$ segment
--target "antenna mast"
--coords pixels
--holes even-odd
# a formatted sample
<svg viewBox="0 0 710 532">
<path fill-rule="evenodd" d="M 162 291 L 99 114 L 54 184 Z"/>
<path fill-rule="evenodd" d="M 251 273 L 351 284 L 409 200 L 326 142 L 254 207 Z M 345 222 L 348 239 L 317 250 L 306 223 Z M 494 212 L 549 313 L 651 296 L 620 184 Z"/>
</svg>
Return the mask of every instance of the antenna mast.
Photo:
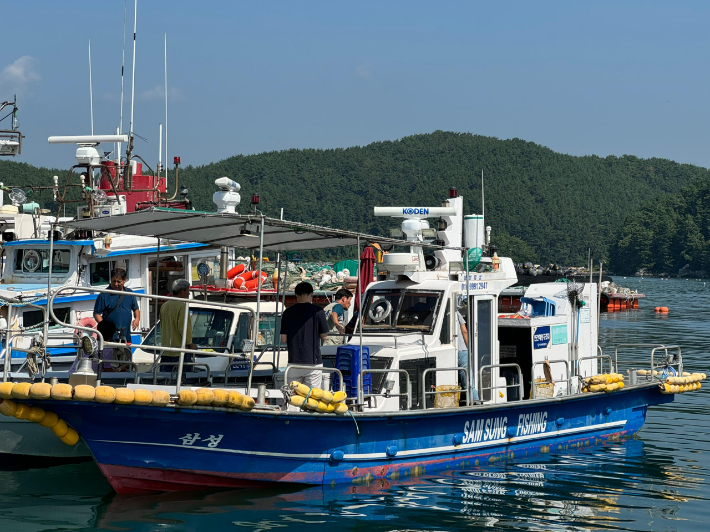
<svg viewBox="0 0 710 532">
<path fill-rule="evenodd" d="M 481 172 L 481 186 L 482 206 L 481 204 L 482 215 L 484 226 L 485 224 L 485 209 L 484 182 L 484 178 L 483 169 Z"/>
<path fill-rule="evenodd" d="M 165 178 L 166 194 L 167 192 L 167 176 L 168 154 L 168 96 L 167 73 L 167 33 L 164 36 L 164 67 L 165 75 L 164 73 L 165 84 L 164 88 L 165 94 L 165 169 L 164 167 L 165 174 Z"/>
<path fill-rule="evenodd" d="M 124 0 L 124 24 L 123 41 L 122 58 L 121 81 L 120 109 L 119 131 L 117 133 L 118 135 L 122 129 L 123 111 L 124 83 L 125 54 L 125 46 L 126 24 L 126 14 L 127 0 Z M 116 155 L 118 159 L 118 163 L 120 167 L 121 148 L 121 144 L 122 143 L 118 142 Z"/>
<path fill-rule="evenodd" d="M 94 135 L 94 129 L 93 108 L 93 99 L 92 76 L 92 72 L 91 49 L 91 41 L 89 38 L 89 73 L 90 95 L 90 109 L 91 131 L 91 135 Z"/>
<path fill-rule="evenodd" d="M 126 179 L 124 179 L 124 185 L 126 189 L 130 190 L 132 186 L 132 168 L 131 159 L 134 137 L 133 125 L 134 127 L 134 111 L 135 89 L 135 74 L 136 52 L 137 15 L 137 6 L 138 0 L 135 0 L 134 9 L 134 21 L 133 44 L 132 78 L 131 111 L 130 123 L 129 142 L 127 153 L 127 160 Z"/>
</svg>

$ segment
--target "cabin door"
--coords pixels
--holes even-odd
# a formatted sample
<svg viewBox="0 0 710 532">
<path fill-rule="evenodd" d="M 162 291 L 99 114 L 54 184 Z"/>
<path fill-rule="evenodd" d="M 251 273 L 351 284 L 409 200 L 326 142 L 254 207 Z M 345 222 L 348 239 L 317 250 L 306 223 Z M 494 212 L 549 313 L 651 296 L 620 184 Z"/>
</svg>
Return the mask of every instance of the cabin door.
<svg viewBox="0 0 710 532">
<path fill-rule="evenodd" d="M 472 319 L 475 326 L 470 328 L 472 340 L 468 345 L 473 345 L 472 361 L 475 372 L 475 384 L 479 392 L 479 399 L 486 401 L 491 401 L 492 395 L 495 391 L 491 392 L 492 383 L 497 383 L 498 369 L 486 367 L 498 363 L 495 353 L 495 308 L 493 296 L 471 296 Z"/>
</svg>

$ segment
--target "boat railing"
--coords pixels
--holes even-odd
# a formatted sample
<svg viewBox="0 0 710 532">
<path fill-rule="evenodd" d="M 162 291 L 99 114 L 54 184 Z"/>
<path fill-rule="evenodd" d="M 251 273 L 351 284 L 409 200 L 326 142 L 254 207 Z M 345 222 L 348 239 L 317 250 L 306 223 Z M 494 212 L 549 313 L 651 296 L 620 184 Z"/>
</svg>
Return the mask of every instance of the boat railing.
<svg viewBox="0 0 710 532">
<path fill-rule="evenodd" d="M 313 371 L 319 371 L 322 373 L 333 373 L 339 375 L 340 390 L 344 390 L 344 382 L 342 373 L 338 368 L 317 367 L 310 365 L 288 364 L 284 372 L 284 384 L 287 385 L 289 384 L 288 375 L 290 370 L 295 369 L 299 369 Z M 332 379 L 330 382 L 332 383 Z"/>
<path fill-rule="evenodd" d="M 479 397 L 484 398 L 483 391 L 490 391 L 498 389 L 518 388 L 520 400 L 524 400 L 524 389 L 523 384 L 522 371 L 519 365 L 515 363 L 507 363 L 503 364 L 499 364 L 485 365 L 479 368 L 479 378 L 478 382 L 479 388 Z M 505 368 L 508 367 L 517 369 L 518 377 L 518 384 L 509 384 L 501 385 L 495 385 L 487 387 L 482 386 L 483 376 L 484 371 L 496 368 Z"/>
<path fill-rule="evenodd" d="M 599 373 L 604 373 L 604 360 L 608 360 L 609 364 L 609 373 L 614 373 L 614 366 L 613 361 L 610 355 L 595 355 L 597 356 L 580 357 L 577 361 L 578 367 L 581 362 L 585 360 L 596 360 L 597 362 L 601 361 L 601 365 L 598 364 L 596 368 L 597 373 L 594 373 L 595 375 Z M 591 375 L 580 375 L 580 377 L 587 377 Z"/>
<path fill-rule="evenodd" d="M 10 371 L 12 362 L 12 351 L 14 350 L 31 354 L 35 353 L 12 346 L 15 339 L 21 337 L 36 337 L 38 333 L 36 325 L 31 328 L 20 327 L 18 330 L 13 329 L 13 313 L 12 311 L 15 306 L 20 307 L 31 307 L 41 311 L 43 318 L 41 325 L 47 323 L 48 318 L 47 314 L 48 312 L 47 308 L 33 303 L 26 303 L 16 299 L 2 297 L 1 300 L 6 302 L 8 310 L 6 318 L 7 328 L 3 331 L 5 339 L 5 343 L 1 355 L 4 359 L 2 381 L 6 382 Z M 46 370 L 43 360 L 41 371 L 43 377 Z"/>
<path fill-rule="evenodd" d="M 403 369 L 363 369 L 358 375 L 358 389 L 362 389 L 364 391 L 364 375 L 378 373 L 387 375 L 390 373 L 395 373 L 404 374 L 406 381 L 406 393 L 393 394 L 389 393 L 392 390 L 385 386 L 385 391 L 379 393 L 363 393 L 363 401 L 371 397 L 385 397 L 385 398 L 406 396 L 407 400 L 406 410 L 411 410 L 412 406 L 412 387 L 409 373 Z"/>
<path fill-rule="evenodd" d="M 532 386 L 532 399 L 537 399 L 536 392 L 535 371 L 535 367 L 539 365 L 544 365 L 548 362 L 551 367 L 554 364 L 564 364 L 565 370 L 566 379 L 562 379 L 557 381 L 566 383 L 566 395 L 570 395 L 571 391 L 571 381 L 570 374 L 569 361 L 562 359 L 555 360 L 551 360 L 534 362 L 531 371 L 532 377 L 531 381 L 533 385 Z M 586 357 L 589 358 L 596 358 L 594 357 Z"/>
<path fill-rule="evenodd" d="M 651 369 L 651 376 L 653 377 L 653 372 L 659 367 L 665 366 L 667 365 L 672 366 L 675 364 L 668 364 L 669 358 L 669 351 L 677 352 L 678 358 L 678 364 L 682 374 L 682 365 L 681 348 L 676 345 L 667 346 L 660 344 L 631 343 L 627 344 L 620 344 L 615 347 L 614 362 L 614 366 L 617 372 L 619 371 L 618 358 L 618 353 L 621 348 L 651 348 L 651 355 L 650 359 Z M 657 366 L 655 365 L 654 358 L 656 351 L 664 351 L 666 362 Z"/>
<path fill-rule="evenodd" d="M 202 307 L 228 308 L 242 310 L 251 314 L 252 320 L 256 322 L 256 311 L 245 305 L 203 301 L 198 302 L 188 299 L 169 296 L 130 292 L 130 296 L 138 298 L 149 299 L 160 301 L 176 301 L 185 305 L 185 309 L 182 326 L 182 346 L 156 346 L 140 344 L 140 349 L 154 352 L 154 365 L 158 363 L 158 357 L 163 351 L 178 352 L 178 370 L 176 386 L 176 392 L 179 391 L 182 383 L 184 359 L 186 354 L 192 354 L 203 356 L 234 357 L 232 352 L 203 351 L 198 349 L 194 350 L 186 347 L 187 324 L 190 317 L 190 305 L 198 304 Z M 78 287 L 64 286 L 51 292 L 48 305 L 49 313 L 56 324 L 66 327 L 96 335 L 98 345 L 97 352 L 102 352 L 105 347 L 121 348 L 130 346 L 126 344 L 106 341 L 97 329 L 77 324 L 64 323 L 54 312 L 55 299 L 62 293 L 69 290 L 76 291 Z M 104 293 L 112 295 L 125 296 L 127 292 L 93 287 L 81 287 L 78 291 L 99 294 Z M 250 362 L 249 384 L 253 372 L 254 350 L 254 342 L 252 342 Z M 154 370 L 154 383 L 156 378 Z"/>
<path fill-rule="evenodd" d="M 423 371 L 421 377 L 422 405 L 422 409 L 427 409 L 426 399 L 428 395 L 435 395 L 447 393 L 457 393 L 457 390 L 440 390 L 426 391 L 426 377 L 429 372 L 452 371 L 466 371 L 466 368 L 457 366 L 458 367 L 434 368 L 428 368 Z M 470 394 L 466 392 L 466 406 L 470 406 Z M 459 388 L 458 392 L 464 391 Z"/>
<path fill-rule="evenodd" d="M 651 352 L 651 375 L 654 376 L 654 371 L 658 368 L 670 367 L 676 370 L 677 374 L 680 376 L 683 372 L 683 366 L 680 346 L 666 346 L 653 348 Z M 663 350 L 665 353 L 665 361 L 661 364 L 656 365 L 654 362 L 654 355 L 658 350 Z M 677 352 L 677 360 L 673 360 L 669 355 L 669 351 Z"/>
</svg>

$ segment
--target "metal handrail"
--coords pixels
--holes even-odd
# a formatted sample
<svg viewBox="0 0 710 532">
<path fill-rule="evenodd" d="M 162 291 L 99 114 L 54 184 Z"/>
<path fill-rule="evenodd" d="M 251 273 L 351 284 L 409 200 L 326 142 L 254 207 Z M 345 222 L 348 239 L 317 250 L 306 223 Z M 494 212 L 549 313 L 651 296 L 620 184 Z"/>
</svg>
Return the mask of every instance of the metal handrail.
<svg viewBox="0 0 710 532">
<path fill-rule="evenodd" d="M 494 390 L 494 389 L 518 387 L 521 400 L 524 398 L 524 392 L 522 374 L 520 366 L 514 363 L 508 363 L 504 364 L 499 364 L 485 365 L 479 368 L 479 380 L 478 378 L 479 395 L 482 399 L 484 390 Z M 488 387 L 482 387 L 483 371 L 487 369 L 500 368 L 504 367 L 515 367 L 518 371 L 518 384 L 507 385 L 499 385 Z"/>
<path fill-rule="evenodd" d="M 145 346 L 141 344 L 141 349 L 179 351 L 178 373 L 176 387 L 176 392 L 180 389 L 182 377 L 182 369 L 185 353 L 193 353 L 202 356 L 230 356 L 231 353 L 208 352 L 197 350 L 185 349 L 186 340 L 185 336 L 189 317 L 189 309 L 191 304 L 197 304 L 201 307 L 231 308 L 245 311 L 251 314 L 252 320 L 256 321 L 256 311 L 246 306 L 206 301 L 195 302 L 189 299 L 141 293 L 129 292 L 132 297 L 168 301 L 177 301 L 185 305 L 186 309 L 183 320 L 182 346 L 168 348 L 161 346 Z M 104 346 L 120 346 L 124 347 L 127 345 L 110 342 L 105 342 L 103 336 L 95 329 L 79 325 L 73 325 L 62 322 L 54 313 L 54 301 L 59 294 L 68 290 L 76 291 L 78 287 L 63 286 L 51 293 L 48 298 L 48 309 L 53 320 L 58 324 L 65 327 L 72 327 L 77 330 L 83 330 L 97 335 L 99 352 L 103 350 Z M 127 292 L 91 287 L 80 287 L 79 292 L 102 293 L 123 296 Z M 253 370 L 254 342 L 253 341 L 250 364 L 250 377 Z"/>
<path fill-rule="evenodd" d="M 421 376 L 422 396 L 422 410 L 427 410 L 426 401 L 426 397 L 428 394 L 455 393 L 457 391 L 437 391 L 437 390 L 426 392 L 426 376 L 428 372 L 449 371 L 466 371 L 466 368 L 457 366 L 458 367 L 440 368 L 428 368 L 423 371 Z M 470 406 L 470 393 L 466 393 L 466 406 Z M 467 390 L 460 389 L 459 385 L 459 392 Z"/>
<path fill-rule="evenodd" d="M 653 349 L 657 348 L 661 348 L 668 349 L 661 344 L 657 344 L 639 343 L 638 344 L 632 343 L 627 344 L 620 344 L 615 347 L 614 362 L 614 367 L 618 373 L 619 368 L 618 363 L 618 353 L 620 348 L 633 347 L 648 347 Z"/>
<path fill-rule="evenodd" d="M 391 372 L 402 373 L 406 376 L 407 390 L 406 394 L 398 393 L 400 394 L 392 394 L 384 393 L 374 394 L 376 393 L 363 394 L 363 402 L 366 398 L 379 396 L 388 397 L 399 397 L 405 395 L 407 398 L 407 410 L 411 410 L 412 406 L 412 392 L 411 381 L 409 377 L 409 373 L 403 369 L 363 369 L 358 376 L 358 388 L 364 389 L 364 374 L 367 373 L 371 374 L 374 373 L 382 373 L 387 374 Z"/>
<path fill-rule="evenodd" d="M 315 367 L 317 366 L 308 365 L 288 364 L 284 372 L 284 384 L 288 385 L 289 382 L 287 378 L 290 369 L 304 369 L 312 371 L 316 371 L 331 373 L 337 373 L 340 379 L 339 381 L 340 383 L 339 389 L 342 390 L 344 389 L 344 382 L 342 373 L 339 369 L 335 368 Z"/>
<path fill-rule="evenodd" d="M 397 347 L 397 339 L 404 336 L 421 335 L 421 339 L 422 345 L 426 345 L 425 336 L 425 331 L 419 331 L 396 333 L 372 333 L 363 331 L 363 338 L 367 337 L 386 338 L 394 338 L 395 350 Z M 327 337 L 354 337 L 357 335 L 354 333 L 328 333 Z M 350 344 L 342 344 L 346 346 Z"/>
<path fill-rule="evenodd" d="M 564 363 L 567 378 L 557 382 L 565 382 L 567 390 L 567 395 L 570 395 L 571 391 L 571 381 L 569 365 L 569 360 L 557 359 L 557 360 L 539 361 L 533 363 L 531 371 L 532 377 L 532 399 L 536 399 L 535 372 L 535 367 L 538 365 L 544 365 L 546 361 L 551 365 L 557 363 Z M 591 357 L 584 357 L 587 358 L 593 358 Z"/>
<path fill-rule="evenodd" d="M 678 375 L 682 375 L 683 371 L 683 366 L 682 359 L 681 350 L 680 346 L 665 346 L 653 348 L 651 352 L 651 375 L 653 378 L 655 368 L 660 366 L 655 366 L 654 361 L 654 356 L 656 351 L 661 349 L 665 351 L 667 358 L 668 354 L 668 350 L 677 350 L 678 356 L 678 361 L 676 364 L 678 367 L 677 371 Z M 674 367 L 674 364 L 668 364 L 669 367 Z"/>
<path fill-rule="evenodd" d="M 608 359 L 610 368 L 609 373 L 614 373 L 614 367 L 612 359 L 610 355 L 597 355 L 595 356 L 582 357 L 577 360 L 578 367 L 581 361 L 586 360 L 594 360 L 592 359 L 601 360 Z M 603 363 L 602 361 L 601 368 L 596 370 L 599 371 L 604 372 L 603 367 Z"/>
</svg>

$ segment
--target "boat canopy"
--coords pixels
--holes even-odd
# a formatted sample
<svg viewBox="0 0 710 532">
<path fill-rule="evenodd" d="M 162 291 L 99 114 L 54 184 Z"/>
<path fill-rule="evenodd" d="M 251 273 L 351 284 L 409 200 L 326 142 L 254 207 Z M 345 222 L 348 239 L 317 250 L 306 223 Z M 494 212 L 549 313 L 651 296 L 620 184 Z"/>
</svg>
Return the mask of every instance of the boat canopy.
<svg viewBox="0 0 710 532">
<path fill-rule="evenodd" d="M 111 216 L 70 221 L 63 224 L 71 227 L 98 232 L 109 232 L 142 236 L 150 236 L 183 241 L 190 241 L 219 246 L 229 246 L 243 249 L 258 250 L 260 246 L 259 234 L 262 218 L 264 223 L 263 250 L 284 252 L 348 246 L 363 243 L 376 243 L 408 246 L 420 244 L 407 241 L 273 218 L 261 215 L 189 211 L 174 209 L 151 208 L 137 212 Z"/>
</svg>

